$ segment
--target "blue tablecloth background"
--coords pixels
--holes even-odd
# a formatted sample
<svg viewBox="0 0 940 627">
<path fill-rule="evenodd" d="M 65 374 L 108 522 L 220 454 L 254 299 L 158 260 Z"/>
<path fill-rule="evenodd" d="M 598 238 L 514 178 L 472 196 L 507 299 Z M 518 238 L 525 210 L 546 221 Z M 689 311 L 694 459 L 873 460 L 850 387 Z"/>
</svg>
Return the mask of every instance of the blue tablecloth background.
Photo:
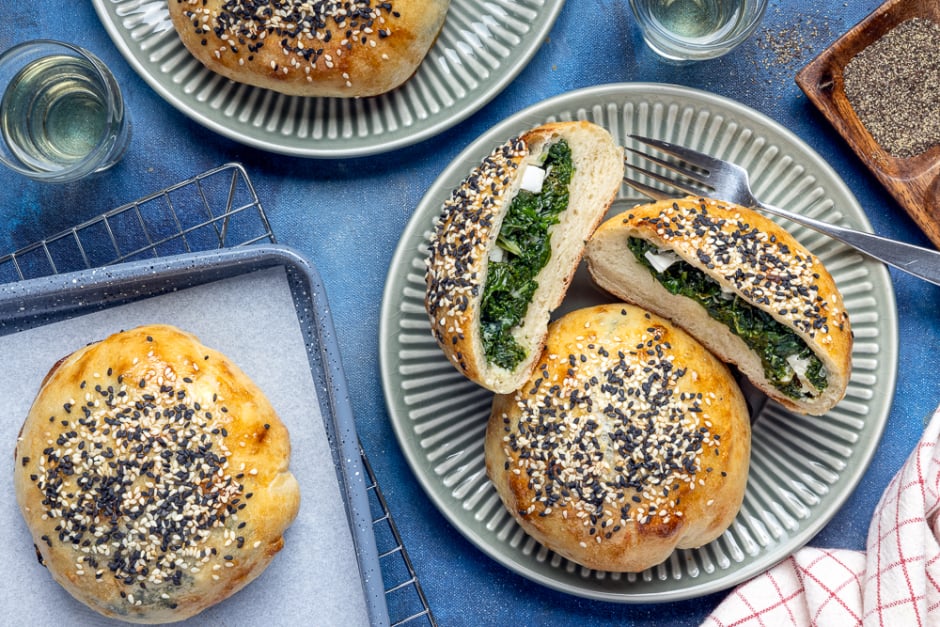
<svg viewBox="0 0 940 627">
<path fill-rule="evenodd" d="M 800 92 L 793 80 L 798 69 L 880 4 L 877 0 L 839 1 L 771 0 L 763 23 L 754 36 L 729 57 L 682 67 L 662 62 L 643 45 L 626 0 L 568 0 L 543 46 L 516 80 L 473 116 L 437 137 L 387 155 L 347 160 L 312 160 L 280 156 L 244 146 L 202 128 L 162 100 L 131 69 L 107 35 L 89 2 L 37 0 L 5 4 L 0 29 L 0 49 L 30 38 L 56 38 L 83 45 L 101 57 L 117 74 L 134 121 L 134 140 L 124 160 L 106 175 L 86 182 L 59 186 L 39 185 L 5 170 L 0 172 L 0 255 L 223 163 L 235 160 L 244 164 L 262 200 L 279 241 L 305 254 L 321 272 L 331 305 L 359 432 L 438 622 L 443 625 L 523 624 L 697 625 L 724 596 L 724 592 L 694 600 L 656 605 L 623 605 L 587 600 L 546 589 L 498 565 L 463 538 L 434 508 L 407 465 L 388 422 L 380 384 L 377 335 L 381 296 L 390 260 L 402 230 L 425 191 L 447 163 L 481 133 L 505 117 L 550 96 L 594 84 L 631 81 L 674 83 L 699 88 L 738 100 L 788 127 L 830 162 L 860 200 L 877 233 L 923 245 L 929 242 Z M 811 543 L 815 545 L 863 549 L 869 520 L 880 494 L 918 439 L 924 419 L 940 400 L 940 380 L 933 365 L 938 346 L 937 311 L 940 289 L 893 271 L 900 325 L 900 377 L 888 425 L 871 466 L 843 509 Z"/>
</svg>

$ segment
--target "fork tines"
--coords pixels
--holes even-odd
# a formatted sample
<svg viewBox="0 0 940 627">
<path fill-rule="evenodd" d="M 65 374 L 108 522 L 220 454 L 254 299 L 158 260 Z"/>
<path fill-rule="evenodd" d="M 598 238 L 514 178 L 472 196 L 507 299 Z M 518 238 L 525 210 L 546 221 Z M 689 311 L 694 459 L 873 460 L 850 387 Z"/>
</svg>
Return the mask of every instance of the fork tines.
<svg viewBox="0 0 940 627">
<path fill-rule="evenodd" d="M 687 194 L 699 196 L 708 196 L 706 189 L 692 183 L 702 183 L 700 174 L 678 163 L 638 150 L 628 147 L 626 150 L 659 167 L 674 174 L 671 176 L 658 171 L 630 163 L 626 155 L 624 161 L 626 167 L 663 184 Z M 673 156 L 694 167 L 706 167 L 692 155 L 689 160 L 683 158 L 686 149 L 658 140 L 632 135 L 632 139 L 650 146 L 657 150 Z M 660 200 L 675 197 L 662 189 L 648 185 L 634 178 L 625 175 L 624 181 L 639 192 L 656 200 Z"/>
<path fill-rule="evenodd" d="M 634 135 L 629 135 L 634 140 L 652 147 L 663 153 L 670 155 L 690 165 L 705 171 L 719 170 L 725 162 L 713 156 L 676 144 L 651 138 Z"/>
</svg>

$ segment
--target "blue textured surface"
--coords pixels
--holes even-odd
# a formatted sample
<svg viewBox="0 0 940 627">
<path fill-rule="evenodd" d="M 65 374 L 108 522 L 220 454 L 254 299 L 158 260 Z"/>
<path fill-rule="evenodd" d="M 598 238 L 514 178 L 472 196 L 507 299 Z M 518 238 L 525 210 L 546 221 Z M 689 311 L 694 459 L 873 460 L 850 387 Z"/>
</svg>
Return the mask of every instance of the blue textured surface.
<svg viewBox="0 0 940 627">
<path fill-rule="evenodd" d="M 7 4 L 0 28 L 0 49 L 30 38 L 55 37 L 88 47 L 112 68 L 123 88 L 134 122 L 134 138 L 126 158 L 110 172 L 93 180 L 62 186 L 43 186 L 2 170 L 0 253 L 10 251 L 227 161 L 243 162 L 262 200 L 279 241 L 305 254 L 321 272 L 330 300 L 360 435 L 435 614 L 441 625 L 540 624 L 696 625 L 723 598 L 724 592 L 690 601 L 659 605 L 628 606 L 584 600 L 542 588 L 494 563 L 458 534 L 431 505 L 406 464 L 389 425 L 380 386 L 377 331 L 381 294 L 393 249 L 414 207 L 443 167 L 484 130 L 505 117 L 546 97 L 593 84 L 626 81 L 659 81 L 691 86 L 733 98 L 767 115 L 791 129 L 830 162 L 854 192 L 878 233 L 926 246 L 926 238 L 802 95 L 793 79 L 798 69 L 880 4 L 875 0 L 824 3 L 805 0 L 771 0 L 764 22 L 753 37 L 729 57 L 686 67 L 663 63 L 643 46 L 625 0 L 568 0 L 547 40 L 529 65 L 505 91 L 470 118 L 436 138 L 385 156 L 346 160 L 311 160 L 283 157 L 248 148 L 203 129 L 160 99 L 128 66 L 103 29 L 90 3 L 43 0 Z M 899 309 L 901 374 L 887 429 L 869 470 L 842 510 L 811 544 L 863 549 L 870 516 L 881 493 L 917 441 L 926 416 L 940 400 L 940 381 L 932 361 L 940 341 L 937 322 L 940 289 L 892 271 Z"/>
</svg>

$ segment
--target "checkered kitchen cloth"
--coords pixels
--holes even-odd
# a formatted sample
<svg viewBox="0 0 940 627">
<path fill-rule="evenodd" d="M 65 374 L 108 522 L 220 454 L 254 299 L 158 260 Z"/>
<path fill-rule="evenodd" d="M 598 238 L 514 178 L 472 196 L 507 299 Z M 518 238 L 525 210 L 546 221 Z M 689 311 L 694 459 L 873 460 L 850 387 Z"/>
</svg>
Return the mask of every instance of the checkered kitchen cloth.
<svg viewBox="0 0 940 627">
<path fill-rule="evenodd" d="M 912 627 L 940 624 L 940 496 L 940 412 L 937 408 L 918 445 L 884 492 L 870 525 L 866 552 L 837 549 L 804 548 L 770 570 L 736 588 L 703 623 L 703 627 L 851 626 Z"/>
</svg>

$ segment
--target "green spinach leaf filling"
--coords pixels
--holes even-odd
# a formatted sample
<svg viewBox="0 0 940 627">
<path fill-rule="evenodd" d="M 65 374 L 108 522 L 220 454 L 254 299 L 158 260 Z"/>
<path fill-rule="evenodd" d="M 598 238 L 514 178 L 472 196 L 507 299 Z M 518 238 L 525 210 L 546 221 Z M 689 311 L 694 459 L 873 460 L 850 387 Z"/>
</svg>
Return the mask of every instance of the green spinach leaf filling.
<svg viewBox="0 0 940 627">
<path fill-rule="evenodd" d="M 569 185 L 574 171 L 570 147 L 566 141 L 561 140 L 551 145 L 542 166 L 547 171 L 541 189 L 538 193 L 521 189 L 512 201 L 500 229 L 496 244 L 503 250 L 502 260 L 490 262 L 482 298 L 481 315 L 481 330 L 486 359 L 491 363 L 510 370 L 516 367 L 526 356 L 526 350 L 512 337 L 511 332 L 524 318 L 538 285 L 535 278 L 551 258 L 550 227 L 559 222 L 559 214 L 567 208 L 569 200 Z"/>
<path fill-rule="evenodd" d="M 712 318 L 724 324 L 760 356 L 766 378 L 786 396 L 796 399 L 815 395 L 813 391 L 806 389 L 790 363 L 791 358 L 806 365 L 803 377 L 818 391 L 824 390 L 828 384 L 825 368 L 820 360 L 797 334 L 764 311 L 752 305 L 737 295 L 723 292 L 719 283 L 700 270 L 682 260 L 677 261 L 661 272 L 657 271 L 646 257 L 648 250 L 655 254 L 658 250 L 655 245 L 643 239 L 629 237 L 628 247 L 640 263 L 645 265 L 669 293 L 691 298 L 703 306 Z"/>
</svg>

